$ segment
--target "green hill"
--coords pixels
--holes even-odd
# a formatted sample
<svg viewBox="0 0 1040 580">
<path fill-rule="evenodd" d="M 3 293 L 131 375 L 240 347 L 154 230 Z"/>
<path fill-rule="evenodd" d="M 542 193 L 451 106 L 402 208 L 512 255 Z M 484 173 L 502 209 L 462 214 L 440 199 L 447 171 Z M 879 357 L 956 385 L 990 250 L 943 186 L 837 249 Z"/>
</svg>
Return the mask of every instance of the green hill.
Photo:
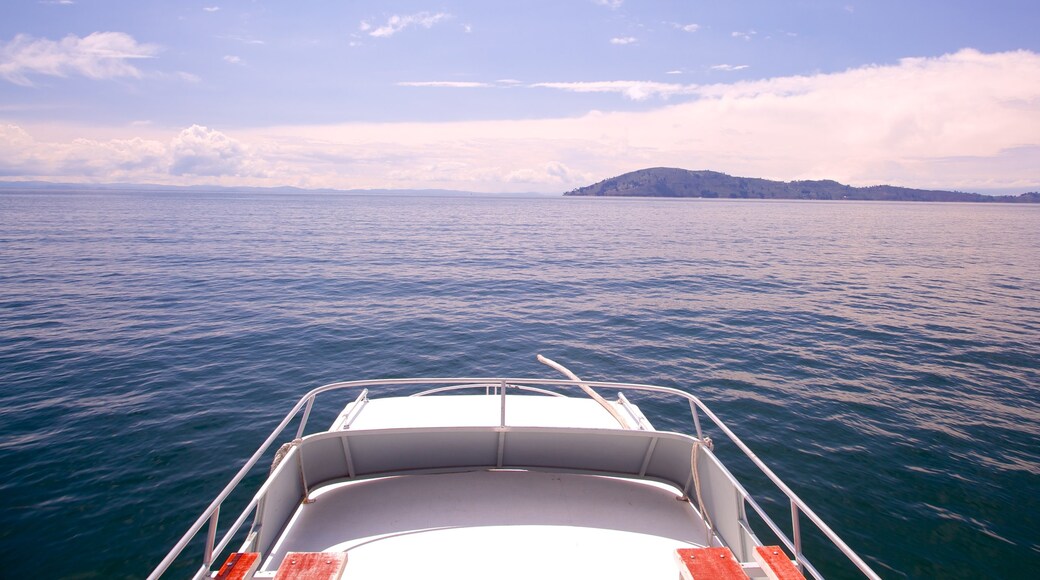
<svg viewBox="0 0 1040 580">
<path fill-rule="evenodd" d="M 757 178 L 736 177 L 713 171 L 695 171 L 672 168 L 651 168 L 631 172 L 567 192 L 566 196 L 615 196 L 774 199 L 845 200 L 925 201 L 986 202 L 1019 202 L 1040 203 L 1040 193 L 1034 192 L 1013 196 L 993 196 L 955 191 L 925 190 L 885 185 L 866 187 L 853 187 L 830 180 L 781 182 Z"/>
</svg>

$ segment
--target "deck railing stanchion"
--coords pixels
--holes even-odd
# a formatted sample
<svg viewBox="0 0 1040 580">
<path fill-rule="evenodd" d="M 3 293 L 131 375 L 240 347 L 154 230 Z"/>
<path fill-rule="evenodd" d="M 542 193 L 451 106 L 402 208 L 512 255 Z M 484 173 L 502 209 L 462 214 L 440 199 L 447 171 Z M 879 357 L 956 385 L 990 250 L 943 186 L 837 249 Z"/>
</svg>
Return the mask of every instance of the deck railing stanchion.
<svg viewBox="0 0 1040 580">
<path fill-rule="evenodd" d="M 219 513 L 219 505 L 213 512 L 208 525 L 207 536 L 204 552 L 204 566 L 208 567 L 212 564 L 214 557 L 214 547 L 216 536 Z"/>
<path fill-rule="evenodd" d="M 502 382 L 499 386 L 501 392 L 500 415 L 500 426 L 505 428 L 506 422 L 506 383 Z"/>
<path fill-rule="evenodd" d="M 793 498 L 790 500 L 792 524 L 792 536 L 795 552 L 796 565 L 799 570 L 804 572 L 802 561 L 802 552 L 799 515 L 799 510 Z"/>
<path fill-rule="evenodd" d="M 313 405 L 316 396 L 311 396 L 308 400 L 296 435 L 296 439 L 301 439 Z"/>
<path fill-rule="evenodd" d="M 692 399 L 689 399 L 689 404 L 697 438 L 699 441 L 703 441 L 703 437 L 700 422 L 698 416 L 697 407 Z"/>
</svg>

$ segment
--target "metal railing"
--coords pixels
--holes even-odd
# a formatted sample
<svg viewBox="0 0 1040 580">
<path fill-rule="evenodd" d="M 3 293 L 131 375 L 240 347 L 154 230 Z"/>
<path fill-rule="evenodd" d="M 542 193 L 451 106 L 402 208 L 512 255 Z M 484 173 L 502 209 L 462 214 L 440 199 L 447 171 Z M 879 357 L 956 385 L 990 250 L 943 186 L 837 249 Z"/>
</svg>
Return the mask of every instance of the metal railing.
<svg viewBox="0 0 1040 580">
<path fill-rule="evenodd" d="M 301 398 L 149 576 L 149 580 L 161 577 L 203 528 L 207 527 L 202 565 L 195 574 L 196 578 L 207 575 L 215 557 L 227 547 L 263 499 L 270 481 L 265 482 L 219 542 L 216 539 L 221 505 L 248 474 L 291 422 L 304 411 L 294 440 L 298 441 L 303 435 L 317 395 L 336 390 L 363 389 L 357 402 L 367 401 L 367 388 L 396 386 L 443 385 L 416 393 L 412 397 L 468 389 L 482 389 L 501 398 L 500 425 L 506 426 L 506 394 L 509 389 L 555 395 L 560 394 L 543 387 L 586 389 L 590 387 L 660 393 L 674 396 L 688 401 L 697 438 L 704 440 L 698 411 L 703 412 L 787 498 L 790 505 L 792 537 L 788 537 L 738 481 L 731 480 L 746 502 L 794 556 L 798 567 L 818 580 L 824 578 L 802 552 L 801 516 L 805 516 L 866 577 L 875 580 L 881 579 L 861 557 L 857 554 L 734 433 L 698 398 L 678 389 L 647 384 L 547 379 L 501 378 L 451 378 L 425 379 L 396 379 L 366 380 L 331 383 L 314 389 Z M 755 536 L 741 510 L 741 525 L 750 535 Z"/>
</svg>

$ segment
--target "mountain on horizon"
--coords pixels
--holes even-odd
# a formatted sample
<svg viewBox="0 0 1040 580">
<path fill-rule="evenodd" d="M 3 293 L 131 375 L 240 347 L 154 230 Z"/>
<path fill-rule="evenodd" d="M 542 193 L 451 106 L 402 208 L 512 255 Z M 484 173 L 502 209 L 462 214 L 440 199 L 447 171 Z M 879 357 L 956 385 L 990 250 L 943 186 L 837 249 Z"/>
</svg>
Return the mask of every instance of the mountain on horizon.
<svg viewBox="0 0 1040 580">
<path fill-rule="evenodd" d="M 1009 195 L 995 196 L 955 191 L 915 189 L 888 185 L 857 187 L 842 184 L 832 180 L 814 180 L 783 182 L 758 178 L 736 177 L 723 173 L 704 170 L 697 171 L 674 168 L 648 168 L 627 173 L 566 192 L 565 196 L 689 197 L 698 198 L 836 200 L 976 202 L 1040 203 L 1040 192 L 1029 192 L 1017 196 Z"/>
</svg>

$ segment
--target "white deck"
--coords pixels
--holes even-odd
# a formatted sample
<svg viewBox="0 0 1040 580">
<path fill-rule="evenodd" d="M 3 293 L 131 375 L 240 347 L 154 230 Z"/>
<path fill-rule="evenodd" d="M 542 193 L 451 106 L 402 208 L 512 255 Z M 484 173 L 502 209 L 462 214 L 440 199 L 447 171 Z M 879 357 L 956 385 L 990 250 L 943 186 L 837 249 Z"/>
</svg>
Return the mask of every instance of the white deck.
<svg viewBox="0 0 1040 580">
<path fill-rule="evenodd" d="M 688 502 L 675 500 L 679 491 L 665 484 L 603 476 L 511 470 L 485 470 L 465 472 L 400 476 L 332 484 L 311 493 L 316 502 L 299 507 L 262 570 L 273 572 L 288 551 L 345 551 L 349 555 L 345 577 L 358 580 L 399 577 L 502 578 L 674 578 L 678 574 L 673 555 L 676 548 L 707 544 L 704 524 Z"/>
</svg>

